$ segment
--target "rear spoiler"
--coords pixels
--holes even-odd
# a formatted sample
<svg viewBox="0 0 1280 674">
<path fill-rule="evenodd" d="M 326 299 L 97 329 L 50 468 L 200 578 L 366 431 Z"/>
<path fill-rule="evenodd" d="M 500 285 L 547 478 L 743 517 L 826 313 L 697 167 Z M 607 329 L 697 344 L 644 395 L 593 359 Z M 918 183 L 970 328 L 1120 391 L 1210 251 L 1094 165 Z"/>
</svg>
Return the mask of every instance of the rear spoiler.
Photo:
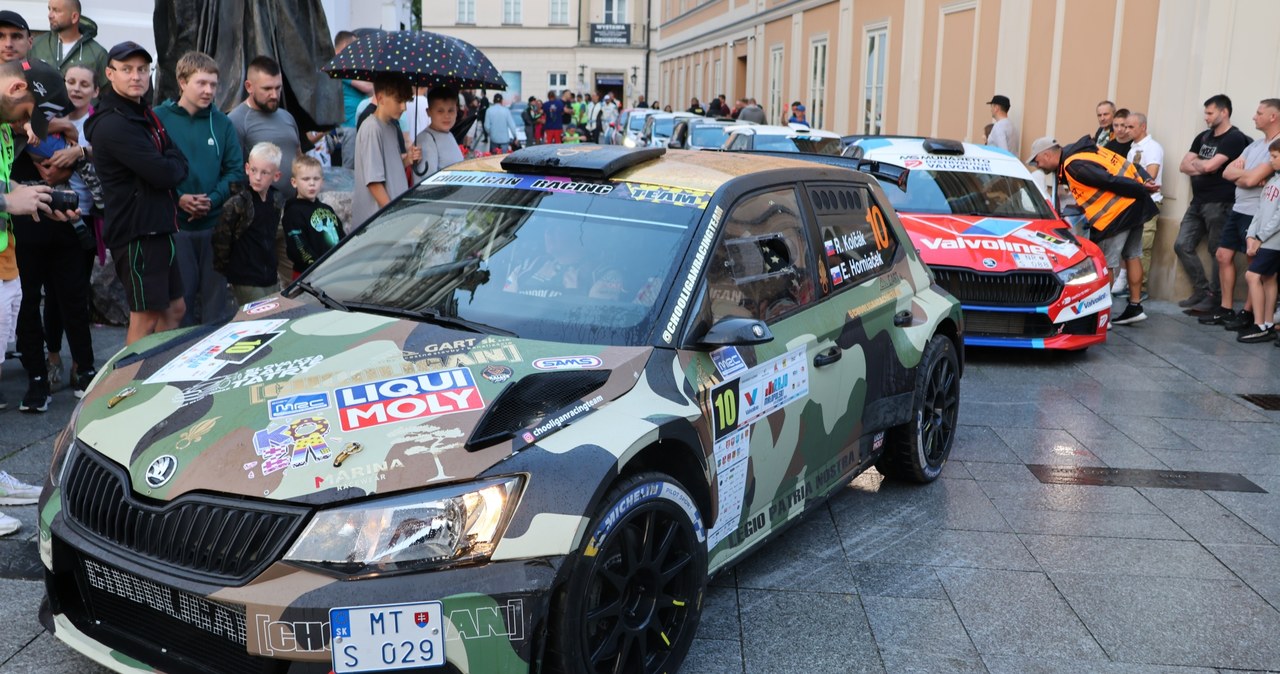
<svg viewBox="0 0 1280 674">
<path fill-rule="evenodd" d="M 770 156 L 809 161 L 861 172 L 890 183 L 905 191 L 910 169 L 876 160 L 810 153 L 796 153 L 761 150 L 733 150 L 728 152 L 739 154 L 746 154 Z"/>
</svg>

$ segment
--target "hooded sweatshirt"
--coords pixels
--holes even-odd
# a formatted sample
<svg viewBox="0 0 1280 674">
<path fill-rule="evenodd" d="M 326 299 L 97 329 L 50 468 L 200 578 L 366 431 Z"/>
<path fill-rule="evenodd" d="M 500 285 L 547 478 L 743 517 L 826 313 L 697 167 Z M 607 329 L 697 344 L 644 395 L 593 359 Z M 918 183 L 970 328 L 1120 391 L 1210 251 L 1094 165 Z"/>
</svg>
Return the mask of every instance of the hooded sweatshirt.
<svg viewBox="0 0 1280 674">
<path fill-rule="evenodd" d="M 108 88 L 104 92 L 94 114 L 86 123 L 86 134 L 93 148 L 93 162 L 103 187 L 106 246 L 115 249 L 144 236 L 170 234 L 177 231 L 179 209 L 175 189 L 186 178 L 188 170 L 185 157 L 170 139 L 158 119 L 145 103 L 135 103 Z"/>
<path fill-rule="evenodd" d="M 201 231 L 211 229 L 217 222 L 223 205 L 231 194 L 231 185 L 245 180 L 243 153 L 235 127 L 226 115 L 211 105 L 192 115 L 176 101 L 167 101 L 155 110 L 169 137 L 187 159 L 188 175 L 178 186 L 176 195 L 195 194 L 207 194 L 212 204 L 209 214 L 193 221 L 185 211 L 179 210 L 179 229 L 183 231 Z"/>
<path fill-rule="evenodd" d="M 63 48 L 63 58 L 58 60 L 59 41 L 58 34 L 50 31 L 34 39 L 29 53 L 30 57 L 42 60 L 59 68 L 64 74 L 72 65 L 83 65 L 94 71 L 99 89 L 105 91 L 108 87 L 105 71 L 108 61 L 108 52 L 96 42 L 97 26 L 95 22 L 82 16 L 79 23 L 80 38 L 69 47 Z"/>
</svg>

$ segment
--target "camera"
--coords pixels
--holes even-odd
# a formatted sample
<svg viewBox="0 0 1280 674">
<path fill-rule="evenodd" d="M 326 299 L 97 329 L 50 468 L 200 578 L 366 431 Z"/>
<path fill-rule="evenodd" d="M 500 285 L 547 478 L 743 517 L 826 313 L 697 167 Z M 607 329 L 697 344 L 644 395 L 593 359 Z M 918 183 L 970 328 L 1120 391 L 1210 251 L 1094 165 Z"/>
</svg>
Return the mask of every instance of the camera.
<svg viewBox="0 0 1280 674">
<path fill-rule="evenodd" d="M 79 208 L 79 197 L 75 192 L 54 190 L 50 192 L 51 199 L 49 204 L 52 211 L 72 211 Z"/>
</svg>

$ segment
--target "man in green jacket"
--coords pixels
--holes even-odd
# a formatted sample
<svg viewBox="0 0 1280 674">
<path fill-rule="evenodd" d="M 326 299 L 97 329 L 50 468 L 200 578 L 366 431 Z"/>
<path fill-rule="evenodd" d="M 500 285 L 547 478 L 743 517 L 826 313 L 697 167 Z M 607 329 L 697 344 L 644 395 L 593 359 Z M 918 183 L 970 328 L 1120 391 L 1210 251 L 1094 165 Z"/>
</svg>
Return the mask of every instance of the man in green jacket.
<svg viewBox="0 0 1280 674">
<path fill-rule="evenodd" d="M 175 236 L 177 265 L 182 279 L 187 310 L 181 325 L 186 326 L 218 322 L 228 317 L 230 309 L 226 278 L 214 270 L 212 242 L 213 229 L 230 194 L 232 184 L 244 182 L 243 151 L 235 128 L 227 116 L 212 105 L 218 88 L 219 69 L 216 61 L 204 53 L 192 51 L 182 56 L 175 68 L 181 96 L 177 101 L 167 101 L 154 111 L 170 138 L 188 159 L 187 178 L 178 186 L 179 230 Z"/>
<path fill-rule="evenodd" d="M 108 86 L 105 69 L 108 63 L 107 51 L 94 39 L 97 34 L 97 24 L 91 20 L 81 16 L 81 4 L 79 0 L 49 0 L 48 6 L 49 32 L 34 39 L 29 57 L 42 60 L 58 68 L 64 73 L 73 65 L 83 65 L 94 71 L 100 90 Z"/>
</svg>

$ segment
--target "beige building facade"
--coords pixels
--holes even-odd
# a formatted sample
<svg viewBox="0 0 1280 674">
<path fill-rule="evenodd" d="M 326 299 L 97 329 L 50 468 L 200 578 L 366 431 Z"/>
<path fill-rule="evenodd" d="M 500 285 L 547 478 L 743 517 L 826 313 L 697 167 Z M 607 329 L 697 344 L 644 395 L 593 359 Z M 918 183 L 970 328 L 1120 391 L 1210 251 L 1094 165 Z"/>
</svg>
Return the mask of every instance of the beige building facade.
<svg viewBox="0 0 1280 674">
<path fill-rule="evenodd" d="M 1150 117 L 1149 132 L 1165 149 L 1164 200 L 1152 269 L 1151 292 L 1156 298 L 1181 298 L 1189 290 L 1171 250 L 1189 196 L 1189 181 L 1176 170 L 1195 135 L 1204 129 L 1202 102 L 1211 95 L 1225 93 L 1234 100 L 1234 123 L 1253 138 L 1259 136 L 1250 119 L 1260 99 L 1280 96 L 1280 53 L 1272 33 L 1280 21 L 1280 3 L 1273 0 L 653 0 L 657 7 L 655 49 L 657 96 L 685 108 L 690 98 L 724 94 L 730 99 L 756 97 L 772 121 L 779 121 L 792 101 L 803 101 L 812 124 L 843 134 L 872 133 L 939 136 L 982 143 L 984 126 L 991 121 L 986 101 L 995 93 L 1012 99 L 1011 115 L 1025 149 L 1037 137 L 1050 134 L 1065 144 L 1095 130 L 1095 104 L 1106 99 Z"/>
<path fill-rule="evenodd" d="M 653 74 L 645 59 L 651 44 L 652 23 L 645 16 L 650 7 L 648 0 L 433 0 L 423 3 L 422 27 L 463 39 L 483 51 L 503 74 L 509 85 L 509 98 L 516 94 L 522 101 L 533 95 L 544 101 L 548 91 L 611 92 L 629 102 L 644 90 Z"/>
</svg>

